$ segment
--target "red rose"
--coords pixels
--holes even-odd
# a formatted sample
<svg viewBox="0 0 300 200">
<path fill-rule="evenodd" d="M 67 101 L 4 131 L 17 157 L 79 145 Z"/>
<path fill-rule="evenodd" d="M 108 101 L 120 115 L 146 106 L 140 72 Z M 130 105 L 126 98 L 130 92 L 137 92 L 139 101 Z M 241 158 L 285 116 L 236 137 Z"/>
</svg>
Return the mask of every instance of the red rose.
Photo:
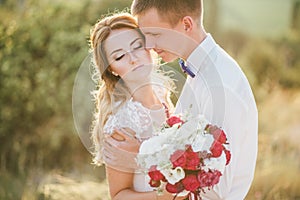
<svg viewBox="0 0 300 200">
<path fill-rule="evenodd" d="M 164 179 L 164 175 L 158 170 L 157 171 L 156 166 L 151 166 L 150 171 L 149 169 L 148 175 L 150 176 L 151 180 L 155 181 L 159 181 Z"/>
<path fill-rule="evenodd" d="M 169 183 L 166 184 L 166 190 L 170 193 L 174 193 L 176 194 L 182 192 L 184 189 L 184 187 L 182 183 L 181 182 L 177 182 L 177 183 L 174 184 L 176 185 L 173 185 Z"/>
<path fill-rule="evenodd" d="M 192 151 L 186 151 L 185 154 L 186 160 L 185 167 L 183 168 L 190 170 L 196 170 L 198 167 L 200 163 L 200 159 L 197 153 Z"/>
<path fill-rule="evenodd" d="M 224 148 L 224 151 L 226 155 L 226 165 L 228 165 L 231 159 L 231 155 L 230 151 Z"/>
<path fill-rule="evenodd" d="M 183 122 L 179 117 L 175 116 L 171 116 L 171 117 L 167 119 L 167 124 L 171 127 L 175 124 L 179 123 L 183 123 Z"/>
<path fill-rule="evenodd" d="M 170 159 L 173 165 L 173 167 L 177 167 L 179 166 L 183 168 L 185 166 L 186 162 L 186 158 L 185 151 L 183 150 L 178 150 L 176 151 L 172 154 Z"/>
<path fill-rule="evenodd" d="M 210 177 L 211 173 L 210 172 L 200 171 L 197 176 L 198 180 L 200 184 L 200 187 L 207 187 L 211 186 Z"/>
<path fill-rule="evenodd" d="M 193 191 L 197 190 L 200 186 L 200 184 L 198 180 L 196 175 L 192 174 L 189 175 L 188 175 L 182 180 L 182 184 L 183 184 L 185 189 L 188 191 Z"/>
<path fill-rule="evenodd" d="M 210 134 L 211 133 L 213 135 L 214 139 L 219 141 L 222 144 L 226 143 L 227 139 L 225 134 L 224 131 L 216 126 L 208 125 L 207 128 Z"/>
<path fill-rule="evenodd" d="M 198 180 L 200 184 L 200 187 L 210 187 L 215 185 L 219 182 L 220 176 L 223 174 L 217 170 L 213 171 L 214 172 L 210 171 L 206 172 L 204 171 L 200 171 L 197 176 Z"/>
<path fill-rule="evenodd" d="M 222 152 L 224 148 L 223 146 L 219 141 L 215 140 L 210 148 L 210 150 L 212 153 L 212 157 L 217 157 L 221 156 Z"/>
</svg>

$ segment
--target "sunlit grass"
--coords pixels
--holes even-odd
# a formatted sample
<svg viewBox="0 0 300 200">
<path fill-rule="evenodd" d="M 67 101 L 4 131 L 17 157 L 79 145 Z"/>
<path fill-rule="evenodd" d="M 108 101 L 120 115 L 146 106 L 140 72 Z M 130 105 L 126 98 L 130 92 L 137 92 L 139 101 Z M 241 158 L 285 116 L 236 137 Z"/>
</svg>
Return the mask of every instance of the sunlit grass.
<svg viewBox="0 0 300 200">
<path fill-rule="evenodd" d="M 267 96 L 265 98 L 258 107 L 259 107 L 260 124 L 259 143 L 259 151 L 255 176 L 251 189 L 247 197 L 248 200 L 256 199 L 259 200 L 271 200 L 300 199 L 300 182 L 299 178 L 300 170 L 300 148 L 299 144 L 300 138 L 300 123 L 299 119 L 300 107 L 300 93 L 298 92 L 275 90 Z"/>
</svg>

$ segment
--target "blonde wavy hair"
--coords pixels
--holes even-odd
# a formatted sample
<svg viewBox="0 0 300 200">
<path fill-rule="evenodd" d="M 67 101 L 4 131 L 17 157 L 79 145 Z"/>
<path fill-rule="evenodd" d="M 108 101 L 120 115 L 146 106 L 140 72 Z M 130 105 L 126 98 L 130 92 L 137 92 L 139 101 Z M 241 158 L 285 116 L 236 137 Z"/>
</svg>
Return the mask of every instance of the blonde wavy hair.
<svg viewBox="0 0 300 200">
<path fill-rule="evenodd" d="M 131 98 L 131 96 L 128 88 L 122 79 L 118 76 L 112 75 L 111 68 L 108 62 L 104 46 L 104 42 L 109 36 L 112 31 L 125 28 L 136 30 L 145 40 L 144 36 L 138 27 L 136 19 L 128 13 L 120 13 L 118 14 L 114 14 L 110 16 L 106 16 L 95 24 L 91 32 L 90 39 L 90 44 L 93 55 L 94 63 L 101 78 L 98 81 L 98 86 L 96 90 L 92 92 L 94 99 L 96 108 L 94 114 L 94 120 L 91 128 L 94 152 L 93 163 L 100 166 L 103 162 L 102 152 L 104 135 L 103 128 L 109 116 L 117 111 L 125 102 Z M 173 80 L 167 75 L 170 75 L 158 69 L 153 71 L 153 74 L 152 78 L 159 82 L 164 83 L 164 87 L 168 91 L 173 91 L 174 87 Z M 170 92 L 166 92 L 165 101 L 171 106 L 172 104 L 170 100 Z M 113 102 L 120 102 L 117 107 Z"/>
</svg>

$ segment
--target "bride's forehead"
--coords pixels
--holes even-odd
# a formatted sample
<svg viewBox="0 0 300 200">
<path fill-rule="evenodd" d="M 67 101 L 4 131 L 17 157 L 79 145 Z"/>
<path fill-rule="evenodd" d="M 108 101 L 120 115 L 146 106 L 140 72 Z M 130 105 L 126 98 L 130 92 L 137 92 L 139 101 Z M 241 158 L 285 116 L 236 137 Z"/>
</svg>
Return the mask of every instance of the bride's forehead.
<svg viewBox="0 0 300 200">
<path fill-rule="evenodd" d="M 140 37 L 140 36 L 139 32 L 135 29 L 119 29 L 115 30 L 112 30 L 110 34 L 106 40 L 107 43 L 123 44 L 123 43 L 127 44 L 126 43 L 130 44 L 129 43 L 136 38 Z"/>
</svg>

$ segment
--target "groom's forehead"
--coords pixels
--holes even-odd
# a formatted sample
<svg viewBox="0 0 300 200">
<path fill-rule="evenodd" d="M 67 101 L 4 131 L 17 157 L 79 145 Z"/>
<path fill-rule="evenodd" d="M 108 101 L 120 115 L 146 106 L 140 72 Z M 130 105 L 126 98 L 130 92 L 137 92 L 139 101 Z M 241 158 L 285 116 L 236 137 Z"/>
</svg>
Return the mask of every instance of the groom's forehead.
<svg viewBox="0 0 300 200">
<path fill-rule="evenodd" d="M 137 18 L 138 23 L 139 27 L 143 28 L 146 27 L 155 27 L 166 28 L 170 28 L 172 27 L 170 23 L 163 17 L 159 15 L 156 9 L 150 9 L 141 14 L 136 16 Z"/>
</svg>

